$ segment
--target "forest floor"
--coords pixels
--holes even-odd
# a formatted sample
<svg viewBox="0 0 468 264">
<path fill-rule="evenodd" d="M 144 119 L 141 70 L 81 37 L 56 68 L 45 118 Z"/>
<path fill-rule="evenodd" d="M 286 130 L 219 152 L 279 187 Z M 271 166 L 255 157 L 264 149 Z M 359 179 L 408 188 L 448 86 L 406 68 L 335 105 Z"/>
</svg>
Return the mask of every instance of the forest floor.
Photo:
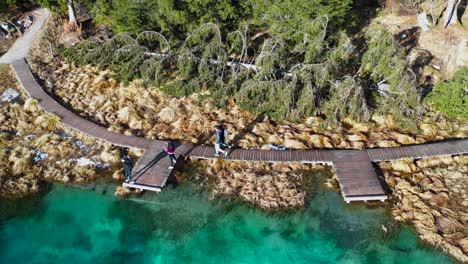
<svg viewBox="0 0 468 264">
<path fill-rule="evenodd" d="M 421 30 L 418 26 L 417 15 L 406 16 L 386 15 L 375 18 L 375 22 L 386 26 L 397 38 L 403 47 L 411 50 L 408 56 L 410 63 L 413 64 L 421 63 L 415 60 L 420 59 L 428 60 L 428 64 L 422 69 L 421 78 L 426 80 L 431 85 L 450 78 L 460 67 L 468 65 L 468 25 L 461 25 L 449 26 L 445 29 L 440 25 L 435 26 L 429 25 L 427 31 Z M 406 34 L 403 39 L 403 34 Z"/>
</svg>

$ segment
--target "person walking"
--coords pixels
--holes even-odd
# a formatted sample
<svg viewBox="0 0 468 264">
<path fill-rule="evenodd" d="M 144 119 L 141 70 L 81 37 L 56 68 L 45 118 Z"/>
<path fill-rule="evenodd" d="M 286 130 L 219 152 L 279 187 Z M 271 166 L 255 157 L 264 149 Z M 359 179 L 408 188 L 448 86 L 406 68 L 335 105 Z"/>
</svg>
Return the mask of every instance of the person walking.
<svg viewBox="0 0 468 264">
<path fill-rule="evenodd" d="M 127 183 L 130 182 L 131 178 L 132 175 L 131 175 L 133 164 L 132 158 L 127 154 L 124 154 L 121 160 L 124 166 L 124 174 Z"/>
<path fill-rule="evenodd" d="M 224 125 L 220 125 L 221 133 L 223 135 L 223 139 L 222 146 L 229 148 L 231 148 L 231 146 L 226 142 L 227 138 L 227 131 Z"/>
<path fill-rule="evenodd" d="M 224 126 L 220 125 L 216 125 L 215 128 L 215 151 L 214 156 L 217 157 L 219 156 L 219 153 L 223 153 L 226 158 L 228 154 L 228 152 L 224 150 L 223 150 L 222 146 L 227 145 L 225 142 L 226 136 L 227 134 L 225 129 Z"/>
<path fill-rule="evenodd" d="M 174 154 L 175 148 L 175 147 L 174 143 L 169 141 L 164 149 L 167 154 L 169 157 L 171 161 L 171 166 L 168 167 L 168 169 L 173 169 L 177 161 L 177 160 Z"/>
</svg>

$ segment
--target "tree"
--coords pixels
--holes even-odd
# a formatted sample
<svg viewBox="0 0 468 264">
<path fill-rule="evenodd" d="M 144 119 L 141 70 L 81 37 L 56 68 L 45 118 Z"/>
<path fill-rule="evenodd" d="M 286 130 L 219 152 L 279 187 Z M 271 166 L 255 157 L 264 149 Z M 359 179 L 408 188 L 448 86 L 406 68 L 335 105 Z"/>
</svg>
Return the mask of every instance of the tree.
<svg viewBox="0 0 468 264">
<path fill-rule="evenodd" d="M 148 83 L 172 95 L 179 96 L 204 91 L 214 105 L 222 106 L 230 95 L 242 106 L 252 112 L 269 114 L 273 117 L 297 120 L 307 115 L 321 114 L 324 101 L 329 98 L 331 86 L 338 79 L 347 81 L 340 87 L 349 87 L 350 98 L 333 97 L 338 100 L 349 99 L 349 103 L 343 100 L 345 110 L 337 115 L 341 118 L 348 114 L 354 115 L 354 104 L 358 104 L 360 99 L 365 100 L 364 88 L 369 89 L 365 82 L 351 83 L 343 76 L 352 75 L 353 66 L 349 63 L 353 53 L 351 40 L 342 29 L 352 4 L 352 0 L 254 0 L 246 1 L 224 0 L 219 1 L 209 0 L 140 0 L 136 1 L 118 0 L 98 0 L 89 6 L 90 0 L 80 0 L 87 8 L 91 8 L 96 16 L 94 20 L 108 25 L 116 32 L 128 32 L 102 44 L 91 42 L 80 44 L 66 54 L 78 64 L 89 63 L 112 69 L 118 79 L 125 81 L 141 77 Z M 366 119 L 367 102 L 363 101 L 365 107 L 355 118 Z"/>
<path fill-rule="evenodd" d="M 444 28 L 451 24 L 456 24 L 457 18 L 457 8 L 460 1 L 458 0 L 448 0 L 446 9 L 444 13 L 443 20 L 444 18 Z"/>
<path fill-rule="evenodd" d="M 375 87 L 379 84 L 386 84 L 387 89 L 378 91 L 376 95 L 377 107 L 377 111 L 381 114 L 392 114 L 396 121 L 402 126 L 409 128 L 415 128 L 415 120 L 421 115 L 421 110 L 420 97 L 416 89 L 416 80 L 415 76 L 408 68 L 408 64 L 404 52 L 397 44 L 394 40 L 392 34 L 381 25 L 373 24 L 366 30 L 365 35 L 367 39 L 367 49 L 361 59 L 361 66 L 359 72 L 363 78 L 367 78 L 375 82 Z"/>
<path fill-rule="evenodd" d="M 66 0 L 66 2 L 68 10 L 69 19 L 69 23 L 72 29 L 73 28 L 77 28 L 78 26 L 78 22 L 76 16 L 74 5 L 74 1 L 72 0 Z"/>
<path fill-rule="evenodd" d="M 2 12 L 7 11 L 5 9 L 13 5 L 18 1 L 16 0 L 1 0 L 0 3 L 0 13 L 4 13 Z"/>
<path fill-rule="evenodd" d="M 327 101 L 324 112 L 328 119 L 335 122 L 338 122 L 342 119 L 348 117 L 359 122 L 369 120 L 372 112 L 366 98 L 364 87 L 360 84 L 358 80 L 350 76 L 345 76 L 343 80 L 334 82 L 331 88 L 329 101 Z"/>
<path fill-rule="evenodd" d="M 442 112 L 451 117 L 468 118 L 468 93 L 467 89 L 468 85 L 468 67 L 464 67 L 457 71 L 451 80 L 437 84 L 432 91 L 423 101 L 430 105 L 436 110 Z"/>
</svg>

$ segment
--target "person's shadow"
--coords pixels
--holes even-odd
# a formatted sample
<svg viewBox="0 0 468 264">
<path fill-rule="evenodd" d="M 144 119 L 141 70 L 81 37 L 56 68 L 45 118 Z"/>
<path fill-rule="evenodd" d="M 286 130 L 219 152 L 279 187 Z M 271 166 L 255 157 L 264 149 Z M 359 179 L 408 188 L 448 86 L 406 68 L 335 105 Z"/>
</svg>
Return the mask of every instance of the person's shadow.
<svg viewBox="0 0 468 264">
<path fill-rule="evenodd" d="M 254 120 L 245 127 L 237 134 L 235 136 L 230 143 L 230 144 L 233 149 L 237 147 L 238 147 L 239 141 L 246 135 L 250 133 L 252 133 L 253 128 L 259 123 L 263 122 L 267 116 L 266 113 L 261 113 L 261 114 L 257 116 Z"/>
<path fill-rule="evenodd" d="M 456 11 L 456 15 L 458 20 L 463 27 L 463 23 L 462 18 L 465 12 L 468 5 L 468 0 L 462 0 L 458 6 Z"/>
</svg>

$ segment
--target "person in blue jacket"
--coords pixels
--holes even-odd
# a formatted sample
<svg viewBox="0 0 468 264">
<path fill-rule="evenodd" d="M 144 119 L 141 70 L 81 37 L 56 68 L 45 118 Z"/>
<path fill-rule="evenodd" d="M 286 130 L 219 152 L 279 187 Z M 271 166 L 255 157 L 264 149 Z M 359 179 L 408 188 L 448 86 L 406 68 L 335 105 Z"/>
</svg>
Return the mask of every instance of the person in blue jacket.
<svg viewBox="0 0 468 264">
<path fill-rule="evenodd" d="M 122 157 L 121 162 L 123 163 L 124 169 L 124 174 L 127 183 L 130 182 L 132 176 L 131 174 L 133 166 L 133 161 L 131 157 L 127 154 L 124 154 Z"/>
</svg>

